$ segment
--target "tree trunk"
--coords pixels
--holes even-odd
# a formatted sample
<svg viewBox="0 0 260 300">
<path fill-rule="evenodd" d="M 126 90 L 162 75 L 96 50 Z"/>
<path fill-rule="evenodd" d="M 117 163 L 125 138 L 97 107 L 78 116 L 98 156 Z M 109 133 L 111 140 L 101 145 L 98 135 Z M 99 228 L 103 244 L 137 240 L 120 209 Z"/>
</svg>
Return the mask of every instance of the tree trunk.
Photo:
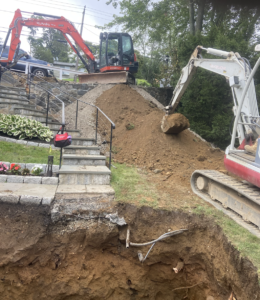
<svg viewBox="0 0 260 300">
<path fill-rule="evenodd" d="M 194 12 L 194 0 L 189 0 L 189 17 L 190 29 L 190 33 L 193 35 L 195 35 L 195 27 Z"/>
<path fill-rule="evenodd" d="M 200 33 L 202 30 L 203 20 L 204 16 L 204 12 L 206 0 L 199 0 L 198 3 L 198 10 L 196 22 L 196 33 Z"/>
</svg>

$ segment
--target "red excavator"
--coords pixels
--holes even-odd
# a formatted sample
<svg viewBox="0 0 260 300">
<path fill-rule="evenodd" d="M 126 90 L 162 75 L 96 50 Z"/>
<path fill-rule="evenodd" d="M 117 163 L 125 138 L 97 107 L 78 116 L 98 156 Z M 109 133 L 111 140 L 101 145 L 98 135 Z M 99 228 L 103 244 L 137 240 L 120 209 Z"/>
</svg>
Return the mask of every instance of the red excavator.
<svg viewBox="0 0 260 300">
<path fill-rule="evenodd" d="M 75 27 L 72 22 L 63 17 L 56 16 L 38 13 L 33 13 L 31 15 L 45 17 L 41 19 L 30 18 L 26 19 L 22 17 L 22 12 L 18 9 L 15 14 L 10 26 L 0 54 L 0 63 L 7 63 L 7 67 L 14 64 L 22 57 L 18 55 L 21 42 L 20 40 L 20 36 L 23 26 L 31 27 L 52 28 L 61 31 L 64 37 L 71 47 L 81 60 L 88 72 L 88 74 L 80 75 L 80 82 L 116 83 L 125 83 L 123 82 L 135 83 L 134 73 L 138 72 L 138 64 L 134 50 L 131 36 L 127 33 L 100 33 L 100 55 L 99 59 L 96 59 L 91 50 L 86 44 Z M 8 58 L 2 58 L 2 54 L 5 48 L 10 35 L 11 33 L 11 40 Z M 68 36 L 70 36 L 87 57 L 88 62 L 86 62 Z"/>
</svg>

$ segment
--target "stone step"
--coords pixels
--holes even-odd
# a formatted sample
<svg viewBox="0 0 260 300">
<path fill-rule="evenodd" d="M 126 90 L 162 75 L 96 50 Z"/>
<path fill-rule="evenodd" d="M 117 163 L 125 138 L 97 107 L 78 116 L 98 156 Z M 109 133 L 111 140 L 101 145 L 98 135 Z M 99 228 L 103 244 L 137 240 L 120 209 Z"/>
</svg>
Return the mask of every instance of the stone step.
<svg viewBox="0 0 260 300">
<path fill-rule="evenodd" d="M 51 122 L 53 121 L 49 122 L 47 126 L 51 129 L 49 130 L 55 131 L 57 134 L 57 131 L 61 128 L 62 124 L 58 122 Z M 39 121 L 44 125 L 46 125 L 46 117 L 44 121 Z"/>
<path fill-rule="evenodd" d="M 72 145 L 76 145 L 89 146 L 93 145 L 95 143 L 95 139 L 80 137 L 78 138 L 76 138 L 72 139 Z"/>
<path fill-rule="evenodd" d="M 45 123 L 46 121 L 46 117 L 41 117 L 33 114 L 29 115 L 27 115 L 15 114 L 21 116 L 21 117 L 25 117 L 29 119 L 39 121 L 37 122 Z M 52 122 L 52 119 L 50 118 L 48 118 L 48 122 Z"/>
<path fill-rule="evenodd" d="M 64 154 L 63 157 L 63 165 L 73 165 L 92 166 L 105 166 L 106 162 L 106 158 L 105 156 L 97 155 L 82 155 L 76 154 L 78 155 L 68 154 Z"/>
<path fill-rule="evenodd" d="M 18 95 L 19 97 L 19 95 L 27 97 L 27 94 L 25 89 L 21 90 L 16 89 L 12 88 L 11 89 L 9 88 L 0 88 L 0 94 L 16 95 Z"/>
<path fill-rule="evenodd" d="M 72 136 L 72 140 L 75 138 L 77 138 L 81 136 L 81 134 L 80 130 L 73 130 L 69 129 L 64 131 L 66 132 L 70 135 Z M 57 134 L 58 130 L 59 129 L 50 129 L 53 133 L 53 135 Z"/>
<path fill-rule="evenodd" d="M 64 185 L 58 185 L 56 192 L 56 196 L 58 194 L 63 194 L 61 195 L 67 194 L 65 195 L 78 194 L 88 194 L 90 195 L 95 194 L 93 195 L 99 194 L 114 195 L 115 193 L 114 189 L 109 185 L 68 185 L 70 186 Z"/>
<path fill-rule="evenodd" d="M 23 104 L 19 103 L 15 103 L 3 102 L 0 100 L 0 109 L 3 108 L 9 109 L 7 110 L 10 111 L 14 111 L 15 108 L 20 108 L 22 107 L 24 109 L 28 108 L 29 109 L 34 109 L 35 107 L 34 105 L 30 105 L 25 103 Z"/>
<path fill-rule="evenodd" d="M 69 146 L 62 149 L 64 149 L 63 152 L 65 154 L 84 155 L 100 155 L 100 147 L 96 146 L 85 146 L 75 145 L 71 145 Z"/>
<path fill-rule="evenodd" d="M 62 165 L 61 169 L 59 171 L 59 184 L 62 185 L 85 185 L 83 184 L 90 185 L 109 185 L 110 183 L 110 179 L 111 171 L 105 166 L 84 166 L 66 165 Z"/>
<path fill-rule="evenodd" d="M 28 103 L 29 105 L 29 100 L 27 99 L 23 100 L 19 99 L 12 99 L 0 97 L 0 101 L 2 102 L 9 103 L 24 104 Z"/>
<path fill-rule="evenodd" d="M 14 95 L 5 93 L 1 93 L 1 90 L 0 92 L 0 98 L 7 99 L 22 100 L 27 100 L 29 99 L 25 96 L 19 95 Z"/>
<path fill-rule="evenodd" d="M 26 109 L 22 107 L 17 107 L 19 108 L 15 108 L 14 111 L 16 114 L 28 116 L 32 115 L 34 116 L 38 116 L 46 118 L 46 112 L 42 111 L 44 112 L 34 109 L 36 108 L 30 108 Z"/>
</svg>

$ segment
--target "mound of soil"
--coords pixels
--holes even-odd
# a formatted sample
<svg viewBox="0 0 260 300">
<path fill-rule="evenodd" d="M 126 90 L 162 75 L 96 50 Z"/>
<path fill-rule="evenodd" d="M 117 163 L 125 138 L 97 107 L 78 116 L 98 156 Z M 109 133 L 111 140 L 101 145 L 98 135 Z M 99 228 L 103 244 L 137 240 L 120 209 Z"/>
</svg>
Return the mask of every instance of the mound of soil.
<svg viewBox="0 0 260 300">
<path fill-rule="evenodd" d="M 177 134 L 190 127 L 190 124 L 188 119 L 183 115 L 179 113 L 177 113 L 167 116 L 166 114 L 163 118 L 161 128 L 164 133 L 169 134 Z"/>
<path fill-rule="evenodd" d="M 224 169 L 223 161 L 224 157 L 224 153 L 218 149 L 213 149 L 208 143 L 203 141 L 187 129 L 178 134 L 174 135 L 164 134 L 161 129 L 161 121 L 164 115 L 163 111 L 157 108 L 155 104 L 146 100 L 138 93 L 130 87 L 126 85 L 117 85 L 106 91 L 96 100 L 96 105 L 102 109 L 114 122 L 116 125 L 113 136 L 113 149 L 115 160 L 121 163 L 132 164 L 140 167 L 145 168 L 158 174 L 166 175 L 168 188 L 174 187 L 175 191 L 178 186 L 190 187 L 189 179 L 194 170 L 199 169 L 212 169 L 219 170 Z M 127 129 L 129 123 L 132 125 L 130 130 Z M 165 176 L 161 177 L 166 184 Z"/>
</svg>

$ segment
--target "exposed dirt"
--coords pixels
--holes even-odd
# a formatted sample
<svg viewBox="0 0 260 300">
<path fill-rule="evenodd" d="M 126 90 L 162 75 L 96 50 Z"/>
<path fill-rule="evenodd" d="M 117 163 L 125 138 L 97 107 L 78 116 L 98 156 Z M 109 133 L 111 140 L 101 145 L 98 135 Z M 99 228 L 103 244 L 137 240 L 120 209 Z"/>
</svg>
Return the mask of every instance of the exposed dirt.
<svg viewBox="0 0 260 300">
<path fill-rule="evenodd" d="M 119 215 L 124 217 L 131 231 L 130 242 L 142 243 L 152 240 L 167 232 L 182 228 L 189 230 L 180 235 L 166 239 L 156 244 L 143 264 L 139 262 L 137 254 L 140 249 L 144 256 L 150 247 L 134 248 L 125 249 L 126 227 L 118 227 L 102 219 L 92 220 L 69 221 L 63 224 L 51 224 L 48 212 L 35 208 L 1 204 L 0 219 L 0 298 L 6 300 L 60 300 L 107 299 L 124 300 L 128 299 L 171 300 L 204 300 L 208 299 L 221 300 L 228 300 L 232 290 L 237 300 L 258 300 L 260 296 L 256 268 L 247 260 L 240 257 L 238 251 L 229 243 L 219 227 L 211 223 L 206 217 L 187 214 L 180 211 L 155 211 L 150 208 L 138 208 L 128 205 L 118 205 Z M 176 274 L 172 269 L 180 262 L 184 262 L 184 269 Z"/>
<path fill-rule="evenodd" d="M 102 94 L 96 101 L 96 105 L 102 109 L 116 124 L 116 128 L 113 135 L 113 149 L 115 161 L 128 164 L 132 164 L 153 172 L 158 175 L 152 177 L 152 181 L 156 183 L 159 190 L 172 194 L 172 200 L 179 208 L 179 201 L 184 194 L 189 202 L 192 204 L 194 200 L 190 192 L 190 177 L 194 170 L 203 169 L 207 169 L 224 170 L 224 153 L 219 149 L 212 148 L 209 143 L 203 141 L 187 129 L 178 134 L 164 134 L 160 127 L 164 112 L 155 106 L 155 104 L 147 101 L 138 93 L 127 85 L 116 85 Z M 129 124 L 135 127 L 129 130 L 127 128 Z"/>
</svg>

